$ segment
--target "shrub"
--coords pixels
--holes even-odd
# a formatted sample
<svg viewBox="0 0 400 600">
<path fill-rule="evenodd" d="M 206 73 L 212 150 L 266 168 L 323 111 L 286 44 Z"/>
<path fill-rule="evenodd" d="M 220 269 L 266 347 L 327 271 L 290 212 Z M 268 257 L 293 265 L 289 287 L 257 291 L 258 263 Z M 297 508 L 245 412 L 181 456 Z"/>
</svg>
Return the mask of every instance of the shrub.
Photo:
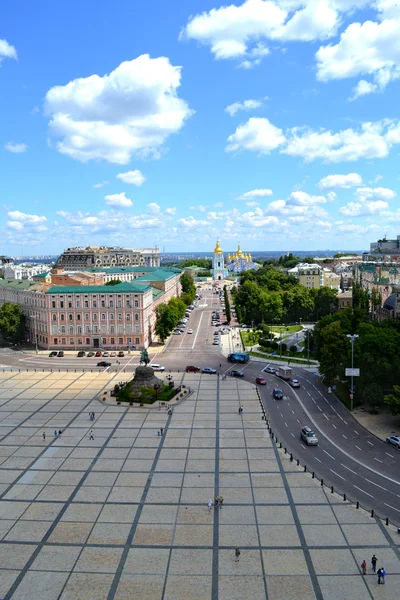
<svg viewBox="0 0 400 600">
<path fill-rule="evenodd" d="M 291 353 L 296 353 L 297 351 L 297 346 L 295 345 L 291 345 L 289 349 Z"/>
</svg>

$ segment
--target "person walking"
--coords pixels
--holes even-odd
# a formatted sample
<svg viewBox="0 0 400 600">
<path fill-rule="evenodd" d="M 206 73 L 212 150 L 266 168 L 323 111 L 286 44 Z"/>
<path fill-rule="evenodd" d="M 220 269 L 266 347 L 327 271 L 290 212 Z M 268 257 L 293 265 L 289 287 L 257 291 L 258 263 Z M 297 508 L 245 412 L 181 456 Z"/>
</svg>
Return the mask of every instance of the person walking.
<svg viewBox="0 0 400 600">
<path fill-rule="evenodd" d="M 362 574 L 365 575 L 366 575 L 366 563 L 365 559 L 364 559 L 361 564 Z"/>
<path fill-rule="evenodd" d="M 55 438 L 57 438 L 58 434 L 57 435 L 57 430 L 55 430 L 54 433 Z"/>
<path fill-rule="evenodd" d="M 235 562 L 239 562 L 239 558 L 241 553 L 240 554 L 240 550 L 239 547 L 236 547 L 235 552 Z"/>
<path fill-rule="evenodd" d="M 46 437 L 46 433 L 44 432 L 43 431 L 42 438 L 43 436 L 43 441 L 45 441 Z"/>
<path fill-rule="evenodd" d="M 93 410 L 92 415 L 92 419 L 94 422 L 95 418 L 95 413 Z"/>
<path fill-rule="evenodd" d="M 377 583 L 380 584 L 381 584 L 382 573 L 382 569 L 380 567 L 377 572 L 377 576 L 378 578 Z"/>
<path fill-rule="evenodd" d="M 160 435 L 163 436 L 164 427 L 163 429 L 161 426 L 160 431 Z"/>
<path fill-rule="evenodd" d="M 92 429 L 90 432 L 90 440 L 94 440 L 94 434 Z"/>
<path fill-rule="evenodd" d="M 217 494 L 215 497 L 214 505 L 216 510 L 218 509 L 219 503 L 219 497 Z"/>
<path fill-rule="evenodd" d="M 371 563 L 373 572 L 376 572 L 377 558 L 375 554 L 374 554 L 371 559 Z"/>
<path fill-rule="evenodd" d="M 219 498 L 219 508 L 222 509 L 223 501 L 224 500 L 222 495 L 220 495 Z"/>
<path fill-rule="evenodd" d="M 384 584 L 385 584 L 385 579 L 386 571 L 384 567 L 382 567 L 381 570 L 381 583 Z"/>
<path fill-rule="evenodd" d="M 212 503 L 213 504 L 211 499 L 209 499 L 207 504 L 208 506 L 208 511 L 210 512 L 212 507 Z"/>
</svg>

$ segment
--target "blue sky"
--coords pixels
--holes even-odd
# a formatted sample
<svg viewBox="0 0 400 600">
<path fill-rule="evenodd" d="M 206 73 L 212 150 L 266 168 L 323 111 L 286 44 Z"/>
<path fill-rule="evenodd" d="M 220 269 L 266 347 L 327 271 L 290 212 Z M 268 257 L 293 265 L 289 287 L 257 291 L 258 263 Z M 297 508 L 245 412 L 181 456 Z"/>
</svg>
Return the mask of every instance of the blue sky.
<svg viewBox="0 0 400 600">
<path fill-rule="evenodd" d="M 0 254 L 58 253 L 70 245 L 105 244 L 141 247 L 157 245 L 167 251 L 211 251 L 218 236 L 225 252 L 234 249 L 239 240 L 244 251 L 267 250 L 362 249 L 385 234 L 391 237 L 399 233 L 400 212 L 398 202 L 400 127 L 398 112 L 400 84 L 400 7 L 395 0 L 239 0 L 230 5 L 211 0 L 185 2 L 77 0 L 32 2 L 3 0 L 0 6 L 0 163 L 1 183 Z"/>
</svg>

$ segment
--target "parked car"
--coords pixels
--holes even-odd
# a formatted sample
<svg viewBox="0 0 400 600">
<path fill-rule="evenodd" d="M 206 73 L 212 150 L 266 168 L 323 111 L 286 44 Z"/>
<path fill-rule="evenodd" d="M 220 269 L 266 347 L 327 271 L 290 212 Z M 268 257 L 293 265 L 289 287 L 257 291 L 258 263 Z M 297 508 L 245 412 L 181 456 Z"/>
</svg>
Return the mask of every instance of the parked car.
<svg viewBox="0 0 400 600">
<path fill-rule="evenodd" d="M 222 325 L 229 325 L 228 321 L 224 321 L 223 320 Z"/>
<path fill-rule="evenodd" d="M 218 338 L 216 339 L 213 340 L 213 345 L 219 345 L 219 339 Z"/>
<path fill-rule="evenodd" d="M 56 357 L 57 355 L 57 351 L 53 351 L 49 353 L 49 357 Z"/>
<path fill-rule="evenodd" d="M 151 368 L 155 371 L 159 371 L 163 372 L 165 369 L 166 368 L 162 365 L 158 364 L 150 364 Z"/>
<path fill-rule="evenodd" d="M 124 357 L 125 356 L 123 351 L 119 351 L 118 353 L 118 357 Z"/>
<path fill-rule="evenodd" d="M 105 361 L 101 361 L 97 363 L 97 367 L 107 367 L 111 366 L 111 362 Z"/>
<path fill-rule="evenodd" d="M 82 357 L 86 356 L 86 353 L 83 351 L 79 351 L 77 355 L 77 357 Z"/>
<path fill-rule="evenodd" d="M 91 357 L 95 356 L 95 353 L 93 351 L 89 351 L 87 355 L 87 357 Z"/>
<path fill-rule="evenodd" d="M 205 367 L 202 369 L 202 373 L 207 374 L 215 374 L 217 373 L 216 369 L 211 368 L 207 367 Z"/>
<path fill-rule="evenodd" d="M 181 331 L 180 330 L 177 330 L 173 331 L 172 335 L 181 335 Z"/>
<path fill-rule="evenodd" d="M 195 366 L 191 365 L 187 366 L 186 367 L 186 372 L 198 372 L 200 371 L 200 367 Z"/>
<path fill-rule="evenodd" d="M 110 357 L 116 357 L 117 353 L 115 352 L 111 352 L 110 355 Z"/>
<path fill-rule="evenodd" d="M 104 352 L 103 355 L 103 357 L 109 357 L 109 352 Z"/>
<path fill-rule="evenodd" d="M 283 393 L 281 389 L 279 388 L 274 388 L 273 390 L 273 394 L 272 394 L 274 399 L 283 399 Z"/>
<path fill-rule="evenodd" d="M 276 373 L 276 369 L 274 367 L 268 366 L 264 368 L 264 371 L 271 374 L 275 374 Z"/>
<path fill-rule="evenodd" d="M 318 439 L 314 432 L 308 427 L 306 426 L 301 429 L 301 439 L 308 445 L 318 445 Z"/>
<path fill-rule="evenodd" d="M 256 384 L 262 385 L 266 385 L 266 383 L 267 383 L 265 379 L 261 377 L 257 377 L 256 380 Z"/>
<path fill-rule="evenodd" d="M 386 438 L 386 442 L 394 446 L 395 447 L 400 449 L 400 436 L 389 436 Z"/>
<path fill-rule="evenodd" d="M 300 387 L 300 383 L 298 379 L 292 378 L 289 380 L 289 384 L 294 388 L 298 388 Z"/>
<path fill-rule="evenodd" d="M 96 357 L 100 357 L 102 356 L 102 352 L 100 351 L 96 351 L 95 356 Z"/>
<path fill-rule="evenodd" d="M 189 328 L 187 332 L 187 334 L 193 334 L 193 329 Z"/>
<path fill-rule="evenodd" d="M 57 354 L 58 357 L 64 357 L 64 351 L 59 351 Z"/>
<path fill-rule="evenodd" d="M 244 377 L 244 373 L 238 370 L 232 370 L 230 373 L 231 376 L 234 377 Z"/>
</svg>

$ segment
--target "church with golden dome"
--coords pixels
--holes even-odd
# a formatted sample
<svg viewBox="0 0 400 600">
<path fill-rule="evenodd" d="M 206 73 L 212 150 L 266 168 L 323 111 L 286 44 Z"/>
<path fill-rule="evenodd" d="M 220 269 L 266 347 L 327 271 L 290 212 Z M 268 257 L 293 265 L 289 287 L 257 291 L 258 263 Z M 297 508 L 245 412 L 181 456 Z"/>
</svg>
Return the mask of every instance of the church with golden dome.
<svg viewBox="0 0 400 600">
<path fill-rule="evenodd" d="M 244 253 L 241 249 L 240 243 L 238 244 L 238 248 L 236 252 L 232 254 L 228 254 L 225 263 L 225 259 L 218 239 L 214 250 L 213 267 L 213 280 L 219 280 L 224 279 L 228 276 L 242 273 L 242 272 L 253 269 L 256 270 L 260 268 L 260 265 L 254 262 L 250 253 Z"/>
</svg>

